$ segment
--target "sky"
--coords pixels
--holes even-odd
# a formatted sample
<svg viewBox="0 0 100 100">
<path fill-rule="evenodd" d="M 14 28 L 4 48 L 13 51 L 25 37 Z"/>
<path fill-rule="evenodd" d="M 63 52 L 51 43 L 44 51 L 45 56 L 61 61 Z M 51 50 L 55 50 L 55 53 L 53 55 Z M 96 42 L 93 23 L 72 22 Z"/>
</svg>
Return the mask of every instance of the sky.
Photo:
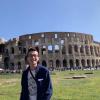
<svg viewBox="0 0 100 100">
<path fill-rule="evenodd" d="M 96 41 L 100 42 L 100 0 L 0 0 L 0 38 L 3 38 L 7 40 L 20 36 L 25 34 L 29 34 L 41 32 L 77 32 L 89 34 L 93 35 L 95 41 Z"/>
</svg>

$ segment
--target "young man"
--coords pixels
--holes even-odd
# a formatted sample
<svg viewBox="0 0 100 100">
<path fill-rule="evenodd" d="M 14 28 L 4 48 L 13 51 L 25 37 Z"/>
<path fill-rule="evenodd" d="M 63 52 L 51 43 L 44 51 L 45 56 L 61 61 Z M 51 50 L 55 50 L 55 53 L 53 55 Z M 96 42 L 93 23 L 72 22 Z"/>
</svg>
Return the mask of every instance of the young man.
<svg viewBox="0 0 100 100">
<path fill-rule="evenodd" d="M 39 60 L 39 55 L 38 51 L 34 48 L 30 48 L 28 51 L 28 52 L 25 59 L 26 59 L 26 60 L 29 65 L 29 67 L 23 72 L 21 82 L 22 89 L 21 92 L 20 100 L 50 100 L 50 99 L 52 95 L 52 85 L 49 73 L 49 71 L 47 70 L 48 69 L 38 64 Z"/>
</svg>

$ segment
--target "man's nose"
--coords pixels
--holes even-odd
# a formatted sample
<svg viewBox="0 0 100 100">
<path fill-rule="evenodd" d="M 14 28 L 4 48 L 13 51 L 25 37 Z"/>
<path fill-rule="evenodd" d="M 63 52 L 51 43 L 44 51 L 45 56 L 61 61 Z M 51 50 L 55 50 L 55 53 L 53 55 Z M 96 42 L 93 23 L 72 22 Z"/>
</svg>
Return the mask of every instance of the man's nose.
<svg viewBox="0 0 100 100">
<path fill-rule="evenodd" d="M 35 56 L 32 56 L 32 59 L 35 59 Z"/>
<path fill-rule="evenodd" d="M 32 58 L 35 58 L 33 55 Z"/>
</svg>

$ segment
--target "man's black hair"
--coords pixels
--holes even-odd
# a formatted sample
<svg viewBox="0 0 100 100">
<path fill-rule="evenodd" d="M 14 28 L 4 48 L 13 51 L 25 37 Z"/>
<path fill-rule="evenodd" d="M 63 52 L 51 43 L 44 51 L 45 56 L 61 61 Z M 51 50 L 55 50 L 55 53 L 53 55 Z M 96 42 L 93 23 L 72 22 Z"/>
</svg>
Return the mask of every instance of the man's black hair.
<svg viewBox="0 0 100 100">
<path fill-rule="evenodd" d="M 34 49 L 32 46 L 30 49 L 29 47 L 27 54 L 31 51 L 37 51 L 39 54 L 39 50 L 38 47 L 34 47 Z"/>
</svg>

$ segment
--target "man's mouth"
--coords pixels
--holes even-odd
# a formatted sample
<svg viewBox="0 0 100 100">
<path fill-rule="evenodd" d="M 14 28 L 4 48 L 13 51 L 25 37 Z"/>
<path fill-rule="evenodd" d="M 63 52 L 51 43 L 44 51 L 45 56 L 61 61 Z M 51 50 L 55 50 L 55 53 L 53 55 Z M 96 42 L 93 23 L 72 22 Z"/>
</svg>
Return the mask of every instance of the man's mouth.
<svg viewBox="0 0 100 100">
<path fill-rule="evenodd" d="M 32 62 L 35 62 L 37 60 L 32 60 Z"/>
</svg>

